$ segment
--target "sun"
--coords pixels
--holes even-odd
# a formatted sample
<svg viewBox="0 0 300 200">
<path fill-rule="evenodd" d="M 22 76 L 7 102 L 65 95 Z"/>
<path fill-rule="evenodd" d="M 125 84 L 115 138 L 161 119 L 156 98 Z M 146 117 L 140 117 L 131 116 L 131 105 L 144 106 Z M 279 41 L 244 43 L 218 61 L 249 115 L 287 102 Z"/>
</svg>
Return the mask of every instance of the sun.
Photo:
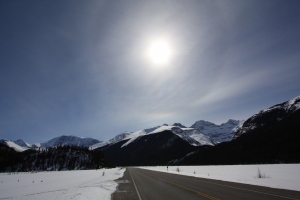
<svg viewBox="0 0 300 200">
<path fill-rule="evenodd" d="M 167 42 L 163 41 L 154 41 L 150 46 L 148 53 L 149 56 L 151 61 L 155 64 L 159 64 L 159 65 L 168 63 L 170 58 L 171 51 L 170 47 Z"/>
</svg>

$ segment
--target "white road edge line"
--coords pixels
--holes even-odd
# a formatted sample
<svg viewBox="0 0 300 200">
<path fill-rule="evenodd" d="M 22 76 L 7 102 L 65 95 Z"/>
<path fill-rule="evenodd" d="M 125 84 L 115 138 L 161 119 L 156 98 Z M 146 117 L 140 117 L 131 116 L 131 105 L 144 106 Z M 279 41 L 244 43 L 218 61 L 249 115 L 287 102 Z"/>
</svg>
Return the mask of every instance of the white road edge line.
<svg viewBox="0 0 300 200">
<path fill-rule="evenodd" d="M 138 191 L 137 187 L 133 178 L 129 169 L 128 167 L 129 172 L 134 184 L 136 190 L 139 198 L 139 200 L 143 200 L 142 199 Z"/>
</svg>

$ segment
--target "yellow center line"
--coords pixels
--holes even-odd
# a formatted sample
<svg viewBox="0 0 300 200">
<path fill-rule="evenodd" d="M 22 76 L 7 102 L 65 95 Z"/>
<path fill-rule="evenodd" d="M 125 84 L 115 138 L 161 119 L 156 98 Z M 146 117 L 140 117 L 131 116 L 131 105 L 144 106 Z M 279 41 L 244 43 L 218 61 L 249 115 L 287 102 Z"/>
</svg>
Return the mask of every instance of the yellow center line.
<svg viewBox="0 0 300 200">
<path fill-rule="evenodd" d="M 158 179 L 165 182 L 172 184 L 177 186 L 191 191 L 194 192 L 199 195 L 206 198 L 213 200 L 221 200 L 219 199 L 206 194 L 200 192 L 186 187 L 172 182 L 162 179 L 158 177 L 147 174 L 150 176 Z"/>
</svg>

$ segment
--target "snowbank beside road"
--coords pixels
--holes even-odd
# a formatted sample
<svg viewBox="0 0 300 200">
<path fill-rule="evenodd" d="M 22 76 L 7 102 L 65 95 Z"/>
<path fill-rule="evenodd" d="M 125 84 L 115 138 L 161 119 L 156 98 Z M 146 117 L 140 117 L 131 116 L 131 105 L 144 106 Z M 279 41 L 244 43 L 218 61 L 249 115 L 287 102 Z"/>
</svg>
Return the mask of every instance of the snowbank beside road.
<svg viewBox="0 0 300 200">
<path fill-rule="evenodd" d="M 116 190 L 117 184 L 114 180 L 123 176 L 125 169 L 116 168 L 112 169 L 87 170 L 77 171 L 56 171 L 32 173 L 0 173 L 0 199 L 12 199 L 16 200 L 20 199 L 25 200 L 38 200 L 42 199 L 47 200 L 62 199 L 60 200 L 69 199 L 79 200 L 98 199 L 104 199 L 102 200 L 110 199 L 112 193 Z"/>
<path fill-rule="evenodd" d="M 250 184 L 270 187 L 284 189 L 300 191 L 300 164 L 278 164 L 274 165 L 236 165 L 214 166 L 169 166 L 168 172 L 166 166 L 156 167 L 141 167 L 141 168 L 158 171 L 191 176 L 205 178 L 234 182 Z M 259 171 L 264 178 L 258 178 Z"/>
</svg>

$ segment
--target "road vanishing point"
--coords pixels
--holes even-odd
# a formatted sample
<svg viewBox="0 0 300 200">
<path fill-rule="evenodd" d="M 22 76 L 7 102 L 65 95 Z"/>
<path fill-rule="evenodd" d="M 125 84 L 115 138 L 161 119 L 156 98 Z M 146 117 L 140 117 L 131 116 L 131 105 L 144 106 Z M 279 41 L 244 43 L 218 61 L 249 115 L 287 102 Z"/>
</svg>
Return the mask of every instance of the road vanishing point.
<svg viewBox="0 0 300 200">
<path fill-rule="evenodd" d="M 112 195 L 112 200 L 188 200 L 208 200 L 206 199 L 215 200 L 292 200 L 300 200 L 300 192 L 288 190 L 271 188 L 259 186 L 222 181 L 209 179 L 192 177 L 188 176 L 160 172 L 137 168 L 126 168 L 126 170 L 123 177 L 116 180 L 118 184 L 117 190 Z"/>
</svg>

